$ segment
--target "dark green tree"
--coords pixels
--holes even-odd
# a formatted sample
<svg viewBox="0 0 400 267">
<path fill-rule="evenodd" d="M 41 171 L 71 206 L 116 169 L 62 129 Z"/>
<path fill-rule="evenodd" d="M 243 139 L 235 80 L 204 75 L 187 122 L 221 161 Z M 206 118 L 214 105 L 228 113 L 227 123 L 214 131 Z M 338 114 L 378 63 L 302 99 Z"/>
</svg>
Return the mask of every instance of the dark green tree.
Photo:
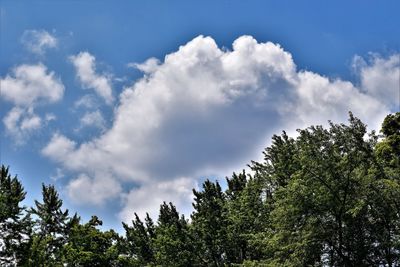
<svg viewBox="0 0 400 267">
<path fill-rule="evenodd" d="M 207 179 L 203 184 L 202 191 L 193 190 L 194 196 L 195 196 L 193 205 L 194 209 L 192 216 L 192 226 L 195 243 L 194 243 L 199 263 L 204 266 L 223 266 L 227 261 L 227 252 L 229 244 L 227 234 L 227 228 L 228 222 L 226 204 L 226 198 L 218 182 L 213 183 Z"/>
<path fill-rule="evenodd" d="M 256 209 L 252 208 L 254 214 L 258 214 L 257 224 L 254 226 L 255 232 L 251 234 L 248 242 L 252 245 L 250 250 L 252 253 L 256 252 L 256 255 L 251 256 L 250 259 L 267 259 L 273 257 L 273 250 L 270 243 L 274 232 L 270 214 L 275 207 L 275 195 L 277 191 L 281 190 L 287 186 L 293 178 L 293 176 L 300 168 L 300 163 L 298 157 L 298 146 L 296 140 L 289 137 L 284 130 L 281 136 L 273 135 L 272 138 L 271 146 L 266 148 L 263 152 L 264 158 L 263 162 L 252 161 L 250 167 L 254 174 L 247 187 L 246 194 L 251 196 L 252 202 Z M 261 205 L 259 198 L 263 201 Z"/>
<path fill-rule="evenodd" d="M 231 178 L 227 178 L 228 189 L 226 190 L 227 202 L 226 200 L 228 222 L 227 227 L 227 234 L 229 246 L 227 255 L 229 263 L 241 263 L 245 260 L 253 261 L 262 258 L 262 249 L 256 241 L 258 236 L 268 225 L 268 207 L 263 190 L 263 184 L 258 176 L 253 177 L 246 174 L 244 170 L 238 174 L 234 173 Z"/>
<path fill-rule="evenodd" d="M 70 220 L 68 216 L 68 208 L 64 212 L 62 209 L 62 201 L 53 185 L 46 186 L 43 183 L 42 188 L 43 203 L 35 200 L 35 206 L 37 207 L 31 209 L 31 214 L 36 216 L 35 226 L 37 227 L 33 237 L 33 242 L 36 246 L 32 246 L 30 253 L 30 261 L 33 266 L 54 265 L 52 266 L 61 265 L 61 254 L 62 248 L 66 241 L 68 232 L 68 227 Z M 39 259 L 44 259 L 44 263 L 42 260 L 37 261 Z"/>
<path fill-rule="evenodd" d="M 383 122 L 381 131 L 383 135 L 383 139 L 378 145 L 377 143 L 376 152 L 379 158 L 384 162 L 386 166 L 392 168 L 393 171 L 397 171 L 399 169 L 400 161 L 400 112 L 396 112 L 398 113 L 388 115 Z"/>
<path fill-rule="evenodd" d="M 138 215 L 134 212 L 135 218 L 132 222 L 132 226 L 130 226 L 125 223 L 122 223 L 126 233 L 126 237 L 120 241 L 121 250 L 124 256 L 120 259 L 127 265 L 138 266 L 143 266 L 150 265 L 155 263 L 155 258 L 153 246 L 153 240 L 155 237 L 155 230 L 154 225 L 151 219 L 147 213 L 146 220 L 146 225 L 141 221 Z"/>
<path fill-rule="evenodd" d="M 297 150 L 295 160 L 298 170 L 293 173 L 286 186 L 278 188 L 275 193 L 275 201 L 272 216 L 273 222 L 269 244 L 274 251 L 273 260 L 274 264 L 301 265 L 358 266 L 369 266 L 376 265 L 377 261 L 374 255 L 375 242 L 372 224 L 375 215 L 371 212 L 370 193 L 371 186 L 378 177 L 369 175 L 370 170 L 377 167 L 374 152 L 375 138 L 365 140 L 366 128 L 362 122 L 350 114 L 349 125 L 331 123 L 329 131 L 319 126 L 299 131 L 299 136 L 296 141 Z"/>
<path fill-rule="evenodd" d="M 154 247 L 156 254 L 156 261 L 158 265 L 163 266 L 180 267 L 189 266 L 193 266 L 195 258 L 193 254 L 194 247 L 193 246 L 193 241 L 190 235 L 188 224 L 183 215 L 180 217 L 178 212 L 172 203 L 166 204 L 165 202 L 160 206 L 160 210 L 156 232 L 156 237 L 154 240 Z"/>
<path fill-rule="evenodd" d="M 20 204 L 25 198 L 26 193 L 21 183 L 16 176 L 12 178 L 9 172 L 9 168 L 2 165 L 0 176 L 0 265 L 5 266 L 9 265 L 20 264 L 23 260 L 23 258 L 29 246 L 29 237 L 31 233 L 31 221 L 29 216 L 26 212 L 26 208 Z"/>
<path fill-rule="evenodd" d="M 117 246 L 118 235 L 112 230 L 103 232 L 96 228 L 102 225 L 102 221 L 96 216 L 92 216 L 89 222 L 84 225 L 74 222 L 69 232 L 68 239 L 63 248 L 63 262 L 70 266 L 116 266 L 118 261 L 119 252 Z"/>
<path fill-rule="evenodd" d="M 368 200 L 371 204 L 371 210 L 374 216 L 372 222 L 372 228 L 371 230 L 374 234 L 375 243 L 374 250 L 376 259 L 378 264 L 388 266 L 398 266 L 400 263 L 400 112 L 387 115 L 382 125 L 382 139 L 377 143 L 375 152 L 379 165 L 370 171 L 370 178 L 373 182 L 370 187 Z"/>
<path fill-rule="evenodd" d="M 271 146 L 266 148 L 263 152 L 264 158 L 264 162 L 260 163 L 252 160 L 251 168 L 255 173 L 256 176 L 263 180 L 264 185 L 265 197 L 272 200 L 273 193 L 278 189 L 286 186 L 292 178 L 293 174 L 299 170 L 300 166 L 298 155 L 298 146 L 296 140 L 288 136 L 284 130 L 281 136 L 275 135 L 272 136 L 272 141 Z"/>
</svg>

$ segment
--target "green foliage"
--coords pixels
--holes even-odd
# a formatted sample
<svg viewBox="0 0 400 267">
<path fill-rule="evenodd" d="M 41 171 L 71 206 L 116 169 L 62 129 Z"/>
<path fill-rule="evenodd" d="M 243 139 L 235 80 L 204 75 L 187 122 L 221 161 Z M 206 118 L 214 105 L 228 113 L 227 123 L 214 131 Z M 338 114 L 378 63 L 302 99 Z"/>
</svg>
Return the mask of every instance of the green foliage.
<svg viewBox="0 0 400 267">
<path fill-rule="evenodd" d="M 227 249 L 227 253 L 228 261 L 234 263 L 240 263 L 246 260 L 257 260 L 262 258 L 263 250 L 260 248 L 264 245 L 257 242 L 257 235 L 268 227 L 268 219 L 269 205 L 264 197 L 263 187 L 264 185 L 263 180 L 258 177 L 247 176 L 244 170 L 239 174 L 234 173 L 231 178 L 227 178 L 228 188 L 226 192 L 227 198 L 226 204 L 227 210 L 227 235 L 229 245 Z"/>
<path fill-rule="evenodd" d="M 377 156 L 388 166 L 386 166 L 395 170 L 399 170 L 400 162 L 400 112 L 393 114 L 389 114 L 385 119 L 382 125 L 382 131 L 384 139 L 377 145 L 376 150 Z"/>
<path fill-rule="evenodd" d="M 156 236 L 154 239 L 154 246 L 156 253 L 156 261 L 159 266 L 183 266 L 192 266 L 194 261 L 193 257 L 194 249 L 188 226 L 188 224 L 183 215 L 180 217 L 175 207 L 172 203 L 166 204 L 165 202 L 160 206 L 160 211 L 157 228 L 156 229 Z"/>
<path fill-rule="evenodd" d="M 44 253 L 45 257 L 48 261 L 47 264 L 52 265 L 60 263 L 62 258 L 61 252 L 63 245 L 66 241 L 68 229 L 67 228 L 69 220 L 68 214 L 68 210 L 62 211 L 62 201 L 53 185 L 46 186 L 42 183 L 42 190 L 43 202 L 35 201 L 36 207 L 31 209 L 30 213 L 36 217 L 36 233 L 39 239 L 38 243 L 46 242 L 43 246 L 46 248 L 40 253 Z"/>
<path fill-rule="evenodd" d="M 381 137 L 371 133 L 368 138 L 365 125 L 350 113 L 349 124 L 331 124 L 328 129 L 316 125 L 299 131 L 297 138 L 289 138 L 285 132 L 280 136 L 273 135 L 271 146 L 265 149 L 263 162 L 250 162 L 251 176 L 244 171 L 227 178 L 227 187 L 224 192 L 219 183 L 206 180 L 199 191 L 194 190 L 193 211 L 190 222 L 180 215 L 173 203 L 161 203 L 158 220 L 155 224 L 147 213 L 143 222 L 136 213 L 131 225 L 123 223 L 126 236 L 120 236 L 112 230 L 103 231 L 98 228 L 102 223 L 95 215 L 88 223 L 82 224 L 77 214 L 70 218 L 67 210 L 63 211 L 62 202 L 53 186 L 43 186 L 43 201 L 38 203 L 28 212 L 21 204 L 26 194 L 17 177 L 11 178 L 7 168 L 2 167 L 0 185 L 0 265 L 6 266 L 245 266 L 400 266 L 400 113 L 390 114 L 384 119 Z"/>
<path fill-rule="evenodd" d="M 26 237 L 30 234 L 31 228 L 31 221 L 29 216 L 26 212 L 25 207 L 21 206 L 21 202 L 25 199 L 26 194 L 22 185 L 16 176 L 12 178 L 9 173 L 9 169 L 2 165 L 0 176 L 0 257 L 0 263 L 2 266 L 13 263 L 19 263 L 21 260 L 29 245 L 28 241 Z"/>
<path fill-rule="evenodd" d="M 138 215 L 135 213 L 135 218 L 132 222 L 132 228 L 123 222 L 123 226 L 126 232 L 126 238 L 121 241 L 122 245 L 122 251 L 125 256 L 136 259 L 137 263 L 143 265 L 148 264 L 152 264 L 155 262 L 155 258 L 153 248 L 153 239 L 155 236 L 154 230 L 153 223 L 151 219 L 148 214 L 146 219 L 147 228 L 140 219 Z"/>
<path fill-rule="evenodd" d="M 118 257 L 118 252 L 117 245 L 118 235 L 112 230 L 103 232 L 96 228 L 97 226 L 101 226 L 102 222 L 96 216 L 92 216 L 91 220 L 85 224 L 76 224 L 72 226 L 68 237 L 68 241 L 63 248 L 63 261 L 72 266 L 112 266 L 116 264 Z"/>
<path fill-rule="evenodd" d="M 192 190 L 195 197 L 193 205 L 194 209 L 194 213 L 192 215 L 192 225 L 196 251 L 198 260 L 204 265 L 211 266 L 221 266 L 227 262 L 227 249 L 229 245 L 227 235 L 227 227 L 228 223 L 226 203 L 226 198 L 218 182 L 213 183 L 207 179 L 203 184 L 203 191 Z"/>
</svg>

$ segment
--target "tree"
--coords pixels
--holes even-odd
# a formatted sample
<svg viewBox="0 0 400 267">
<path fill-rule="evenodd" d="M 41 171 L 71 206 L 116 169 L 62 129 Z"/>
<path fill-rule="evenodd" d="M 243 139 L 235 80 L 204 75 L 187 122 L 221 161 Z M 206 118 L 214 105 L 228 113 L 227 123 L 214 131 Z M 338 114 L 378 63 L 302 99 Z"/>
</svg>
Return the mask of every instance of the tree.
<svg viewBox="0 0 400 267">
<path fill-rule="evenodd" d="M 299 131 L 299 136 L 294 143 L 296 147 L 294 157 L 297 168 L 291 175 L 286 186 L 278 188 L 274 194 L 274 209 L 271 214 L 272 226 L 269 244 L 274 252 L 272 259 L 275 264 L 302 265 L 357 266 L 379 265 L 382 258 L 377 257 L 375 250 L 379 241 L 374 233 L 377 228 L 376 222 L 380 217 L 372 209 L 379 204 L 370 197 L 380 194 L 376 186 L 377 182 L 382 178 L 378 173 L 372 171 L 380 169 L 373 153 L 377 138 L 365 139 L 366 131 L 365 125 L 350 113 L 349 125 L 331 123 L 328 130 L 320 126 L 314 127 Z"/>
<path fill-rule="evenodd" d="M 16 176 L 12 178 L 9 172 L 9 168 L 2 165 L 0 176 L 0 264 L 4 266 L 16 264 L 20 264 L 29 244 L 28 236 L 30 235 L 31 227 L 31 221 L 29 216 L 26 212 L 26 208 L 20 204 L 25 198 L 26 193 L 21 183 Z"/>
<path fill-rule="evenodd" d="M 25 191 L 17 177 L 12 178 L 7 168 L 2 165 L 0 181 L 0 265 L 8 266 L 270 266 L 400 266 L 400 112 L 387 115 L 382 125 L 381 135 L 367 134 L 365 125 L 350 113 L 349 124 L 338 124 L 330 123 L 329 128 L 314 126 L 298 131 L 298 137 L 290 139 L 284 131 L 281 136 L 273 135 L 271 146 L 265 149 L 263 163 L 251 161 L 251 176 L 244 171 L 227 178 L 227 188 L 224 192 L 219 183 L 206 180 L 199 191 L 193 189 L 194 199 L 191 221 L 186 220 L 172 203 L 162 203 L 156 224 L 147 213 L 143 222 L 136 213 L 131 226 L 122 223 L 127 235 L 121 237 L 112 230 L 104 231 L 99 229 L 103 222 L 93 215 L 89 222 L 82 224 L 77 214 L 70 218 L 67 210 L 62 210 L 62 202 L 53 186 L 42 186 L 43 202 L 35 201 L 35 207 L 28 211 L 21 203 L 25 197 Z"/>
<path fill-rule="evenodd" d="M 374 215 L 373 226 L 372 230 L 376 241 L 375 251 L 375 255 L 380 265 L 392 266 L 396 266 L 400 264 L 400 112 L 386 116 L 382 125 L 382 139 L 376 144 L 375 153 L 377 160 L 379 163 L 378 167 L 371 170 L 369 175 L 380 179 L 373 179 L 374 182 L 371 187 L 369 198 Z"/>
<path fill-rule="evenodd" d="M 190 234 L 188 224 L 183 215 L 180 217 L 178 212 L 172 203 L 166 204 L 165 202 L 160 206 L 160 210 L 156 232 L 156 237 L 154 241 L 154 248 L 156 252 L 156 263 L 162 266 L 180 267 L 189 266 L 193 266 L 194 262 L 193 249 L 192 241 Z"/>
<path fill-rule="evenodd" d="M 227 178 L 228 189 L 226 191 L 227 201 L 226 201 L 228 225 L 227 223 L 228 250 L 227 256 L 229 263 L 241 263 L 245 260 L 259 260 L 262 256 L 262 250 L 257 242 L 257 235 L 263 231 L 268 226 L 268 212 L 269 208 L 263 195 L 263 184 L 258 176 L 253 177 L 246 174 L 244 170 L 240 174 L 233 173 L 232 178 Z"/>
<path fill-rule="evenodd" d="M 52 265 L 61 264 L 61 251 L 64 244 L 66 242 L 68 230 L 67 226 L 70 221 L 68 215 L 68 209 L 64 211 L 61 209 L 62 205 L 62 201 L 59 196 L 55 188 L 51 185 L 47 186 L 42 183 L 42 188 L 43 204 L 36 200 L 35 201 L 35 206 L 37 207 L 31 209 L 31 213 L 36 216 L 36 230 L 34 236 L 34 240 L 37 245 L 36 247 L 32 247 L 31 254 L 31 261 L 35 262 L 38 257 L 37 254 L 42 254 L 47 263 L 37 263 L 37 265 L 42 264 L 48 264 Z M 40 250 L 41 251 L 35 250 L 35 248 Z"/>
<path fill-rule="evenodd" d="M 117 264 L 119 252 L 116 244 L 119 236 L 112 230 L 103 232 L 96 228 L 102 225 L 102 221 L 96 216 L 93 216 L 88 223 L 84 224 L 75 223 L 70 230 L 67 241 L 63 248 L 63 262 L 67 263 L 70 266 L 114 266 Z"/>
<path fill-rule="evenodd" d="M 192 226 L 196 249 L 198 259 L 201 265 L 214 266 L 223 266 L 227 259 L 227 250 L 228 246 L 227 233 L 227 224 L 228 224 L 226 207 L 225 203 L 226 199 L 218 182 L 213 183 L 207 179 L 203 184 L 203 191 L 192 190 L 195 196 L 193 205 L 194 209 L 192 216 Z"/>
<path fill-rule="evenodd" d="M 264 162 L 251 161 L 250 169 L 254 172 L 253 177 L 249 182 L 246 194 L 251 195 L 254 203 L 257 207 L 259 217 L 255 232 L 250 235 L 249 242 L 251 246 L 250 252 L 257 252 L 256 255 L 252 255 L 249 259 L 254 260 L 259 264 L 258 260 L 263 259 L 271 259 L 274 255 L 274 249 L 270 242 L 274 237 L 275 231 L 273 223 L 272 225 L 271 212 L 276 208 L 276 193 L 287 187 L 295 174 L 300 168 L 300 163 L 298 157 L 298 145 L 296 139 L 290 138 L 284 130 L 282 135 L 273 135 L 271 145 L 263 150 Z"/>
<path fill-rule="evenodd" d="M 122 223 L 126 233 L 126 238 L 120 241 L 120 245 L 125 259 L 126 264 L 134 265 L 141 266 L 155 263 L 155 257 L 153 247 L 153 240 L 155 237 L 155 231 L 153 223 L 151 219 L 147 213 L 146 220 L 146 227 L 135 212 L 135 218 L 132 222 L 132 227 L 131 227 L 125 223 Z M 134 260 L 128 260 L 130 259 L 136 259 Z"/>
<path fill-rule="evenodd" d="M 389 114 L 385 119 L 382 125 L 382 129 L 381 131 L 383 135 L 383 139 L 378 145 L 377 143 L 376 152 L 379 158 L 384 162 L 386 166 L 391 168 L 395 171 L 399 171 L 400 161 L 400 112 L 393 114 Z"/>
</svg>

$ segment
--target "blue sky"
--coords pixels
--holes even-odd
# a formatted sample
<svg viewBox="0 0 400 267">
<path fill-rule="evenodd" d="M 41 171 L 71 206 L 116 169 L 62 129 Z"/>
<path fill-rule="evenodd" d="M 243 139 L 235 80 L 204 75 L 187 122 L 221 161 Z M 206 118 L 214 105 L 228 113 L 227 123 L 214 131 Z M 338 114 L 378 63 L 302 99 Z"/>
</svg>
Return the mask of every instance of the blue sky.
<svg viewBox="0 0 400 267">
<path fill-rule="evenodd" d="M 229 1 L 118 1 L 30 1 L 6 1 L 1 2 L 0 68 L 1 88 L 1 163 L 11 166 L 11 172 L 19 175 L 28 193 L 27 205 L 40 197 L 41 183 L 55 183 L 69 210 L 77 211 L 86 219 L 97 213 L 108 227 L 120 228 L 120 220 L 129 220 L 134 212 L 156 214 L 160 200 L 174 201 L 183 213 L 190 214 L 190 191 L 206 177 L 221 178 L 245 167 L 250 160 L 259 158 L 271 135 L 285 129 L 292 134 L 296 128 L 316 124 L 324 124 L 328 120 L 345 121 L 350 109 L 373 129 L 377 129 L 385 113 L 399 111 L 399 63 L 400 25 L 398 1 Z"/>
</svg>

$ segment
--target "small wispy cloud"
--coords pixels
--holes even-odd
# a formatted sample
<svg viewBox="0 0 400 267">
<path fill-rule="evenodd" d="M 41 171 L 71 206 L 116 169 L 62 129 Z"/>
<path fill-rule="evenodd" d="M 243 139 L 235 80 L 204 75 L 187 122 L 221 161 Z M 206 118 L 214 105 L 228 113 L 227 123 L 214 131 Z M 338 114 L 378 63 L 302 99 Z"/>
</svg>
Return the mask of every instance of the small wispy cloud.
<svg viewBox="0 0 400 267">
<path fill-rule="evenodd" d="M 156 58 L 152 58 L 154 57 L 150 58 L 143 63 L 128 63 L 126 66 L 129 68 L 134 68 L 139 70 L 143 72 L 144 73 L 150 73 L 156 70 L 159 65 L 160 65 L 160 61 Z"/>
<path fill-rule="evenodd" d="M 44 30 L 25 30 L 21 38 L 21 41 L 24 46 L 31 52 L 38 55 L 43 55 L 47 49 L 52 48 L 56 48 L 58 44 L 58 41 L 56 37 L 48 32 Z"/>
<path fill-rule="evenodd" d="M 96 128 L 101 130 L 105 130 L 106 126 L 106 122 L 104 118 L 99 110 L 96 110 L 91 112 L 87 112 L 81 117 L 80 121 L 80 125 L 79 128 L 75 129 L 78 130 L 78 131 L 84 128 Z"/>
<path fill-rule="evenodd" d="M 32 109 L 27 110 L 23 108 L 17 107 L 13 107 L 6 115 L 3 119 L 3 121 L 7 134 L 13 137 L 14 140 L 17 145 L 21 145 L 25 143 L 27 138 L 35 131 L 39 129 L 42 125 L 42 120 L 39 116 L 34 113 Z"/>
<path fill-rule="evenodd" d="M 56 173 L 50 176 L 50 179 L 55 182 L 65 177 L 65 175 L 62 169 L 60 168 L 56 168 Z"/>
<path fill-rule="evenodd" d="M 85 95 L 74 102 L 74 108 L 76 109 L 80 108 L 93 109 L 97 109 L 99 106 L 99 104 L 95 96 L 90 94 L 86 94 L 88 95 Z"/>
<path fill-rule="evenodd" d="M 107 104 L 111 104 L 114 99 L 112 93 L 112 80 L 110 76 L 103 74 L 98 74 L 96 71 L 96 60 L 94 56 L 87 52 L 81 52 L 74 56 L 70 56 L 69 58 L 76 70 L 78 78 L 84 89 L 93 89 L 98 95 L 104 99 Z"/>
</svg>

